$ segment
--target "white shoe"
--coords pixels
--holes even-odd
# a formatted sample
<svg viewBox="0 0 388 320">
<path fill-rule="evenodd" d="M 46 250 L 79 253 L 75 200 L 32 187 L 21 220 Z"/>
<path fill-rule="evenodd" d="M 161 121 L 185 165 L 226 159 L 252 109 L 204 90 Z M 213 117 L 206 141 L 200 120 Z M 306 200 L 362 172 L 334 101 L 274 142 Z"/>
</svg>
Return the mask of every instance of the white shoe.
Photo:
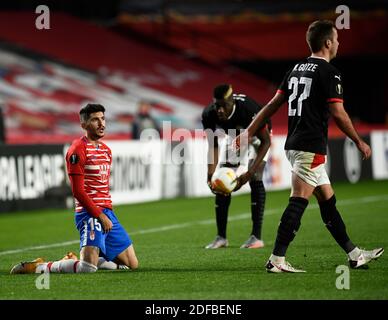
<svg viewBox="0 0 388 320">
<path fill-rule="evenodd" d="M 222 237 L 217 235 L 214 241 L 206 246 L 205 248 L 208 249 L 216 249 L 229 246 L 228 245 L 228 240 Z"/>
<path fill-rule="evenodd" d="M 356 269 L 369 263 L 370 261 L 375 260 L 381 256 L 383 254 L 384 250 L 383 248 L 379 248 L 368 251 L 369 250 L 361 250 L 361 254 L 359 256 L 357 260 L 350 260 L 349 258 L 349 263 L 350 267 Z"/>
<path fill-rule="evenodd" d="M 293 273 L 303 273 L 307 272 L 305 270 L 297 269 L 291 266 L 291 264 L 285 261 L 282 263 L 276 263 L 270 260 L 268 260 L 265 267 L 268 273 L 280 273 L 284 272 Z"/>
</svg>

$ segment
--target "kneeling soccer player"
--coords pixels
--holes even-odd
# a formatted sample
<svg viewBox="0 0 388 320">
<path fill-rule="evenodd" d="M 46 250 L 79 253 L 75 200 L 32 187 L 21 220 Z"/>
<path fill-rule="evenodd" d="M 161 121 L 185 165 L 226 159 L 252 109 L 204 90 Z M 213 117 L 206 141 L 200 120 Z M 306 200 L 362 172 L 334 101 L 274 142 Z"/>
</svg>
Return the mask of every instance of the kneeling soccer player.
<svg viewBox="0 0 388 320">
<path fill-rule="evenodd" d="M 86 135 L 79 139 L 75 140 L 67 152 L 66 161 L 68 173 L 76 206 L 75 218 L 76 226 L 80 234 L 80 261 L 75 254 L 70 252 L 62 260 L 51 262 L 45 262 L 41 257 L 29 262 L 22 262 L 14 266 L 11 270 L 10 274 L 51 272 L 55 273 L 83 273 L 94 272 L 98 269 L 116 269 L 127 268 L 134 269 L 138 268 L 138 262 L 131 239 L 113 212 L 111 197 L 109 190 L 109 181 L 112 158 L 111 151 L 107 145 L 99 140 L 105 136 L 105 108 L 98 104 L 89 104 L 80 110 L 80 119 L 82 128 L 86 131 Z"/>
</svg>

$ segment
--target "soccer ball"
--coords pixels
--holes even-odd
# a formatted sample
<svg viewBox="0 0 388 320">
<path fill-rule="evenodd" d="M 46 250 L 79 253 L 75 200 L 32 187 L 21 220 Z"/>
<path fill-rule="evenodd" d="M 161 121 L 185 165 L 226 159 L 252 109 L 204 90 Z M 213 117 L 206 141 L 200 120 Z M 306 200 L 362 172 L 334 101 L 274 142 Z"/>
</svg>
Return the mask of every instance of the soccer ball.
<svg viewBox="0 0 388 320">
<path fill-rule="evenodd" d="M 217 169 L 213 175 L 211 180 L 212 186 L 215 191 L 223 192 L 224 193 L 229 194 L 233 191 L 237 184 L 237 180 L 236 179 L 237 177 L 235 172 L 232 168 L 223 167 L 218 169 Z"/>
</svg>

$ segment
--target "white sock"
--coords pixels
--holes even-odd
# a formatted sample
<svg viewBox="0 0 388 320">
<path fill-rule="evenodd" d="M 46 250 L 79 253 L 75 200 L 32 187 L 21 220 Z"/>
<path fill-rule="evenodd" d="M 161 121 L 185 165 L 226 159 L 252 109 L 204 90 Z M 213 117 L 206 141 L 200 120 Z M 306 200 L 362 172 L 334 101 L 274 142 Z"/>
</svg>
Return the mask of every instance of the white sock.
<svg viewBox="0 0 388 320">
<path fill-rule="evenodd" d="M 67 260 L 63 260 L 45 263 L 39 264 L 37 267 L 35 272 L 38 273 L 50 272 L 51 273 L 74 273 L 74 265 L 76 261 L 71 259 Z M 48 267 L 49 265 L 50 263 L 50 267 Z"/>
<path fill-rule="evenodd" d="M 105 270 L 114 270 L 118 269 L 118 265 L 112 261 L 108 261 L 102 257 L 99 257 L 98 263 L 97 265 L 98 269 Z"/>
<path fill-rule="evenodd" d="M 272 253 L 269 260 L 275 263 L 280 264 L 285 262 L 285 257 L 283 256 L 277 256 L 273 254 Z"/>
<path fill-rule="evenodd" d="M 348 253 L 349 258 L 354 261 L 357 260 L 361 253 L 361 250 L 357 247 L 355 247 L 352 251 Z"/>
<path fill-rule="evenodd" d="M 38 264 L 36 268 L 35 273 L 42 273 L 46 272 L 46 270 L 48 263 L 40 263 L 42 264 Z"/>
<path fill-rule="evenodd" d="M 76 260 L 68 259 L 69 260 L 64 260 L 56 261 L 52 262 L 51 266 L 49 268 L 50 273 L 76 273 L 77 271 L 77 265 L 79 264 L 79 260 L 78 263 Z"/>
<path fill-rule="evenodd" d="M 77 260 L 70 259 L 66 260 L 63 260 L 45 263 L 39 264 L 36 269 L 35 273 L 42 273 L 46 272 L 55 273 L 84 273 L 93 272 L 97 271 L 97 267 L 92 264 L 83 261 Z"/>
</svg>

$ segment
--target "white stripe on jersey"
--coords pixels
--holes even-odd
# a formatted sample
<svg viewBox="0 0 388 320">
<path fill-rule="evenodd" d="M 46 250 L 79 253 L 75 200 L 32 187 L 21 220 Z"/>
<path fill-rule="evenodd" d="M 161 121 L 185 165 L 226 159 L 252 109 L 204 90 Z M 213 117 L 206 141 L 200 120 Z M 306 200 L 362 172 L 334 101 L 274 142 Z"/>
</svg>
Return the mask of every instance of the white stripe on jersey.
<svg viewBox="0 0 388 320">
<path fill-rule="evenodd" d="M 94 179 L 93 182 L 97 182 L 102 184 L 106 184 L 108 180 L 104 180 L 104 181 L 100 179 L 96 179 L 95 181 Z M 87 186 L 86 183 L 85 186 Z M 88 180 L 91 181 L 92 181 L 92 180 Z"/>
<path fill-rule="evenodd" d="M 109 187 L 108 184 L 100 185 L 91 185 L 87 184 L 86 186 L 90 187 L 91 188 L 107 188 Z M 94 180 L 93 182 L 95 182 Z"/>
<path fill-rule="evenodd" d="M 105 158 L 101 159 L 93 159 L 93 162 L 97 164 L 97 165 L 101 164 L 105 164 L 107 163 L 107 159 Z M 89 159 L 91 158 L 87 159 L 88 161 L 92 159 Z"/>
<path fill-rule="evenodd" d="M 100 166 L 98 165 L 85 165 L 85 169 L 92 170 L 100 170 Z"/>
<path fill-rule="evenodd" d="M 106 156 L 105 154 L 97 154 L 89 153 L 88 152 L 87 157 L 94 157 L 92 156 L 97 157 L 104 157 L 105 160 Z"/>
<path fill-rule="evenodd" d="M 108 152 L 108 150 L 106 149 L 102 149 L 98 148 L 100 149 L 92 148 L 86 148 L 87 151 L 95 151 Z"/>
</svg>

